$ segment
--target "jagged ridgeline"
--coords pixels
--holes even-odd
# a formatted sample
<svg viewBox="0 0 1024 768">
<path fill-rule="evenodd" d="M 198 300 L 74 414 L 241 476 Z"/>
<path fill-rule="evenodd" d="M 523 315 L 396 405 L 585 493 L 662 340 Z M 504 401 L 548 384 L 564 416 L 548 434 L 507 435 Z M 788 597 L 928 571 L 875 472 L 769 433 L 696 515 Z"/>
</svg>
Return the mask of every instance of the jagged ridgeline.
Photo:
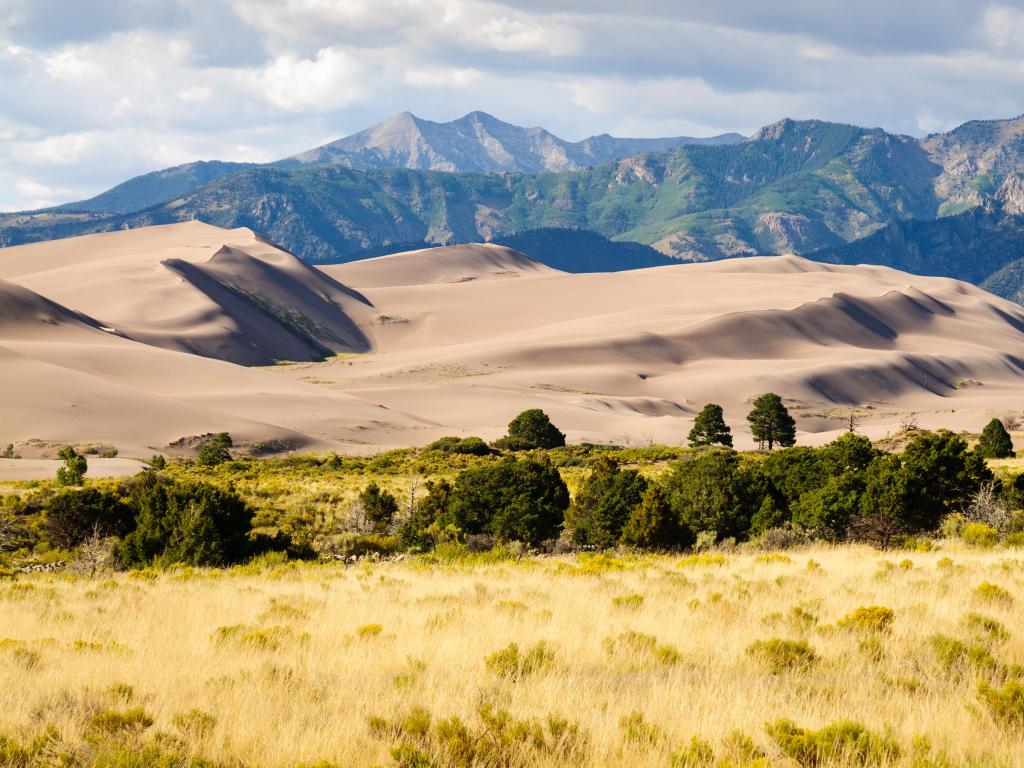
<svg viewBox="0 0 1024 768">
<path fill-rule="evenodd" d="M 697 261 L 760 254 L 821 252 L 829 260 L 878 262 L 870 253 L 841 250 L 846 244 L 873 235 L 912 242 L 920 227 L 932 223 L 958 230 L 956 248 L 942 265 L 923 247 L 913 267 L 903 256 L 892 255 L 892 264 L 927 274 L 948 274 L 982 283 L 1014 259 L 975 264 L 971 250 L 994 227 L 977 206 L 999 206 L 1001 218 L 1020 214 L 1024 119 L 967 123 L 956 130 L 919 140 L 874 129 L 817 121 L 782 120 L 745 139 L 730 134 L 700 144 L 689 138 L 630 140 L 598 137 L 571 144 L 540 129 L 520 129 L 476 112 L 454 123 L 437 124 L 404 114 L 362 133 L 267 166 L 237 167 L 227 164 L 180 167 L 131 181 L 87 203 L 0 218 L 0 243 L 7 245 L 99 231 L 197 219 L 223 227 L 252 227 L 310 263 L 343 262 L 407 247 L 484 240 L 534 247 L 531 255 L 573 272 L 655 265 L 660 257 Z M 1005 275 L 989 284 L 1007 296 L 1015 290 L 1013 277 Z M 646 245 L 646 249 L 617 248 L 608 242 Z M 164 179 L 167 199 L 153 204 Z M 128 211 L 133 193 L 143 209 Z M 1000 234 L 1017 240 L 1012 225 Z"/>
</svg>

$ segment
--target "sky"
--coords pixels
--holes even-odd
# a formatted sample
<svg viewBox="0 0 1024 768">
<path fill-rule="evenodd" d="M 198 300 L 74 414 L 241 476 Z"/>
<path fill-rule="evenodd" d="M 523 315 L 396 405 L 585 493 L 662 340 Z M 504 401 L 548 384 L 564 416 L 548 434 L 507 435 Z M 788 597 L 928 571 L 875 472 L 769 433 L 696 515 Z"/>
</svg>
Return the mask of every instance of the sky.
<svg viewBox="0 0 1024 768">
<path fill-rule="evenodd" d="M 917 135 L 949 129 L 969 119 L 1009 117 L 1024 113 L 1024 1 L 943 0 L 525 0 L 0 0 L 0 210 L 23 210 L 89 197 L 134 175 L 199 159 L 268 162 L 342 137 L 404 110 L 440 122 L 480 109 L 517 125 L 539 125 L 570 141 L 605 132 L 621 136 L 710 135 L 734 130 L 746 134 L 783 117 L 835 120 Z"/>
</svg>

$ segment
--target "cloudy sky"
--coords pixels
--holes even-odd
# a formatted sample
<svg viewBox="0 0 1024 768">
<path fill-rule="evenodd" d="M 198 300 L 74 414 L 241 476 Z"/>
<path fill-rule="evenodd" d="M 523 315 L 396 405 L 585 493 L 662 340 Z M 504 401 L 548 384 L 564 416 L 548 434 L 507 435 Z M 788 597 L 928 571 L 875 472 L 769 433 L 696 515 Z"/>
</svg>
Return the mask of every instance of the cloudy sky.
<svg viewBox="0 0 1024 768">
<path fill-rule="evenodd" d="M 543 126 L 572 141 L 600 132 L 636 136 L 748 132 L 784 116 L 844 121 L 918 135 L 952 127 L 968 119 L 1012 116 L 1024 112 L 1024 0 L 988 3 L 983 0 L 629 0 L 245 0 L 0 0 L 0 210 L 26 209 L 90 196 L 132 175 L 197 159 L 269 161 L 327 142 L 407 109 L 427 119 L 450 120 L 478 108 L 513 123 Z"/>
</svg>

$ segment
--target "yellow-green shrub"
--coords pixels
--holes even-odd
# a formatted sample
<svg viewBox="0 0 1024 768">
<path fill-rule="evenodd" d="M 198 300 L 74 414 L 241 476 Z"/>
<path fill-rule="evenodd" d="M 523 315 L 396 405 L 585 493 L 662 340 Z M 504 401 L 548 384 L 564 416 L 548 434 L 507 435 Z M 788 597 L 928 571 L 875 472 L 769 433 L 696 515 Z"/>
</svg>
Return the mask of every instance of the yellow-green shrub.
<svg viewBox="0 0 1024 768">
<path fill-rule="evenodd" d="M 988 601 L 1005 604 L 1009 604 L 1013 602 L 1013 597 L 1007 590 L 1000 586 L 990 582 L 984 581 L 975 589 L 974 594 L 978 597 Z"/>
<path fill-rule="evenodd" d="M 554 650 L 542 640 L 523 652 L 520 651 L 519 646 L 513 642 L 508 646 L 489 655 L 485 660 L 485 665 L 488 670 L 497 675 L 515 680 L 551 667 L 555 660 Z"/>
<path fill-rule="evenodd" d="M 840 764 L 866 766 L 879 766 L 895 760 L 900 756 L 899 746 L 889 734 L 878 735 L 859 723 L 852 721 L 835 722 L 817 731 L 801 728 L 790 720 L 781 719 L 766 725 L 766 731 L 784 753 L 800 765 L 810 768 L 818 766 Z"/>
<path fill-rule="evenodd" d="M 777 638 L 755 641 L 747 647 L 747 654 L 759 659 L 764 662 L 772 674 L 780 674 L 787 671 L 795 671 L 805 669 L 818 661 L 817 653 L 805 640 L 792 640 Z"/>
<path fill-rule="evenodd" d="M 894 621 L 895 615 L 892 609 L 882 606 L 861 606 L 837 621 L 837 626 L 844 629 L 860 632 L 876 632 L 881 633 L 889 631 Z"/>
<path fill-rule="evenodd" d="M 988 525 L 980 522 L 971 522 L 963 526 L 960 530 L 960 538 L 969 545 L 988 548 L 994 546 L 998 541 L 999 536 L 997 530 Z"/>
<path fill-rule="evenodd" d="M 995 720 L 1002 725 L 1017 728 L 1024 726 L 1024 687 L 1017 681 L 1007 681 L 1001 689 L 993 687 L 983 681 L 979 684 L 978 695 L 980 700 Z"/>
</svg>

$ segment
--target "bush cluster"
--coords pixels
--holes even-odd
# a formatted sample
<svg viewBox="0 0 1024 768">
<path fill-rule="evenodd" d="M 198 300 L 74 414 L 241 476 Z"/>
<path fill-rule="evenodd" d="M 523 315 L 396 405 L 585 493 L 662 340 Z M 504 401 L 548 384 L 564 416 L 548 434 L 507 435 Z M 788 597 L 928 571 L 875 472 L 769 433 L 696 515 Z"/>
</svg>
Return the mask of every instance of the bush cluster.
<svg viewBox="0 0 1024 768">
<path fill-rule="evenodd" d="M 19 501 L 13 511 L 13 519 L 25 522 L 21 528 L 24 550 L 50 548 L 56 551 L 108 548 L 114 563 L 126 568 L 176 564 L 203 566 L 223 566 L 241 562 L 273 543 L 286 547 L 287 541 L 274 541 L 251 538 L 253 512 L 247 503 L 235 493 L 206 483 L 189 481 L 179 482 L 152 470 L 118 483 L 86 488 L 62 487 Z"/>
</svg>

